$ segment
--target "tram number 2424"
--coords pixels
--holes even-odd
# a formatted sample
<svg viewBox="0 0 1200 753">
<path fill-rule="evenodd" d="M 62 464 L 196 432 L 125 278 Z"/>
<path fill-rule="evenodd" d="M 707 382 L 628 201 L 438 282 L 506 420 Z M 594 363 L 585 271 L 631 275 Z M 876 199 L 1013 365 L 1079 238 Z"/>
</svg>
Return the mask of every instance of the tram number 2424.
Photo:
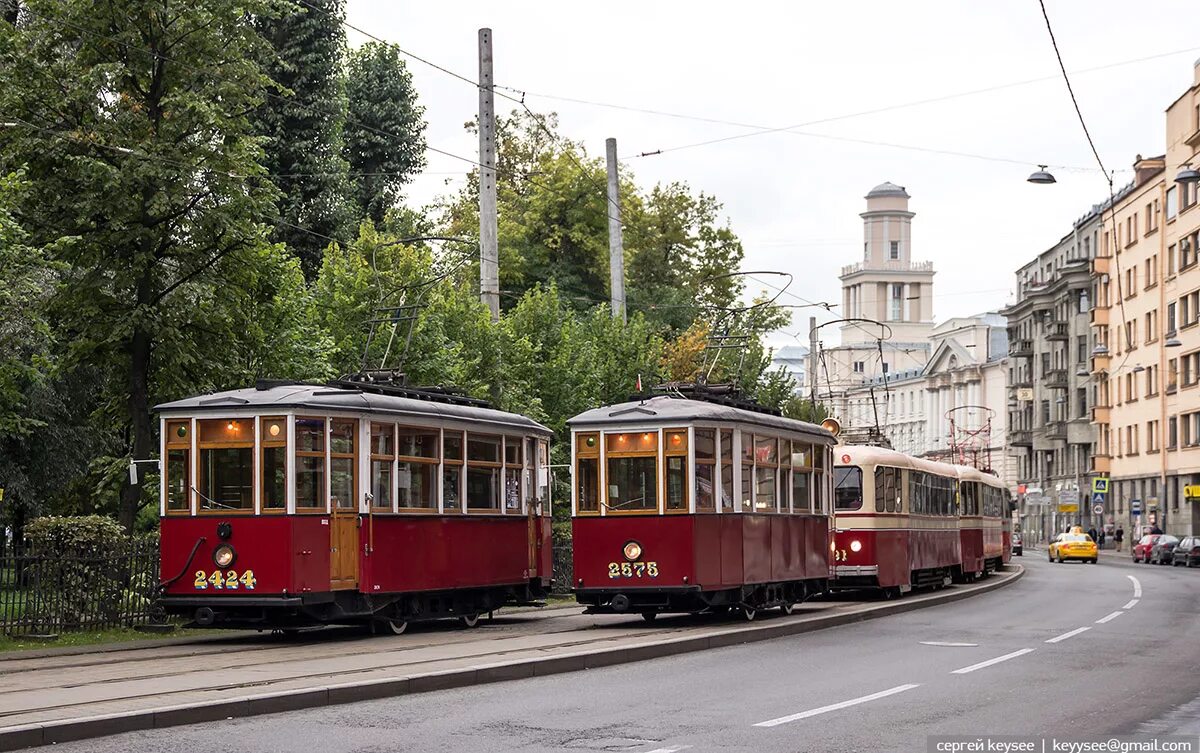
<svg viewBox="0 0 1200 753">
<path fill-rule="evenodd" d="M 237 571 L 233 570 L 224 571 L 215 570 L 210 574 L 203 570 L 196 570 L 194 584 L 195 590 L 205 590 L 211 587 L 217 590 L 237 590 L 241 588 L 248 590 L 254 590 L 257 582 L 253 570 L 246 570 L 239 575 Z"/>
<path fill-rule="evenodd" d="M 612 579 L 625 578 L 658 577 L 659 573 L 657 561 L 636 562 L 608 562 L 608 576 Z"/>
</svg>

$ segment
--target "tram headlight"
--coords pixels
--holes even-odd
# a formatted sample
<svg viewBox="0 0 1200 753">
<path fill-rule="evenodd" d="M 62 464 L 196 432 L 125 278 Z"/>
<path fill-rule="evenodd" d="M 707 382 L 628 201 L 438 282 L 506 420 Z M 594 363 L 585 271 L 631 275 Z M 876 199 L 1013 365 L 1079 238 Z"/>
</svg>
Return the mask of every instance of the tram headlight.
<svg viewBox="0 0 1200 753">
<path fill-rule="evenodd" d="M 850 549 L 854 552 L 858 552 L 862 549 L 862 545 L 860 541 L 856 540 L 852 540 L 850 543 Z"/>
<path fill-rule="evenodd" d="M 217 547 L 213 552 L 212 559 L 215 566 L 221 569 L 226 569 L 232 566 L 236 559 L 236 552 L 232 546 L 226 542 Z"/>
<path fill-rule="evenodd" d="M 637 541 L 628 541 L 623 548 L 623 556 L 629 561 L 636 561 L 642 556 L 642 547 Z"/>
</svg>

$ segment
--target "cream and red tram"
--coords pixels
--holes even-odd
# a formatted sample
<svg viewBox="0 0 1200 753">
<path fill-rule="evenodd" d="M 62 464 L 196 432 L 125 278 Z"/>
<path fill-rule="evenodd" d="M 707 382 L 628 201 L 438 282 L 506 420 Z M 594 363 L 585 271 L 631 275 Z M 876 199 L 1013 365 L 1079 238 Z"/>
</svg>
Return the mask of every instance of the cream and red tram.
<svg viewBox="0 0 1200 753">
<path fill-rule="evenodd" d="M 955 466 L 916 458 L 895 451 L 871 446 L 838 446 L 834 451 L 835 532 L 834 537 L 834 589 L 878 588 L 893 597 L 915 586 L 942 585 L 946 577 L 958 577 L 961 570 L 961 546 L 957 505 L 958 472 Z"/>
<path fill-rule="evenodd" d="M 569 420 L 572 437 L 573 573 L 576 599 L 592 613 L 635 613 L 652 620 L 660 612 L 722 611 L 739 607 L 750 620 L 758 609 L 777 606 L 790 613 L 793 605 L 827 588 L 830 561 L 831 450 L 835 436 L 818 426 L 782 417 L 744 402 L 664 395 L 590 410 Z"/>
<path fill-rule="evenodd" d="M 959 479 L 960 540 L 963 577 L 974 577 L 998 570 L 1011 559 L 1011 517 L 1007 487 L 995 476 L 972 467 L 959 465 L 955 468 Z"/>
<path fill-rule="evenodd" d="M 523 416 L 491 409 L 481 402 L 456 395 L 343 380 L 327 385 L 269 383 L 166 403 L 156 408 L 161 417 L 161 603 L 168 612 L 192 617 L 198 625 L 289 628 L 328 623 L 381 623 L 400 633 L 412 620 L 459 616 L 469 627 L 484 613 L 506 604 L 531 604 L 548 592 L 551 565 L 548 448 L 551 430 Z"/>
</svg>

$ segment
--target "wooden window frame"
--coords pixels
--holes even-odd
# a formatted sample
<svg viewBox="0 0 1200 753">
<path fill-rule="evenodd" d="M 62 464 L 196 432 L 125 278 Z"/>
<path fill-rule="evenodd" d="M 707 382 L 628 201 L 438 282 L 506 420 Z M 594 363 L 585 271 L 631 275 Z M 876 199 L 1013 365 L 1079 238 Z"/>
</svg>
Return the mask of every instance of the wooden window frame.
<svg viewBox="0 0 1200 753">
<path fill-rule="evenodd" d="M 390 505 L 386 507 L 377 505 L 373 498 L 368 510 L 373 514 L 393 514 L 397 512 L 398 501 L 397 472 L 398 432 L 396 423 L 371 420 L 368 424 L 368 463 L 369 485 L 372 490 L 375 486 L 374 471 L 375 463 L 390 461 L 391 467 L 389 482 Z M 376 426 L 385 427 L 390 427 L 392 435 L 392 451 L 390 455 L 375 452 L 375 448 L 373 440 L 375 436 L 374 430 Z"/>
<path fill-rule="evenodd" d="M 258 435 L 259 439 L 255 472 L 259 489 L 259 513 L 270 515 L 286 515 L 288 510 L 288 503 L 292 481 L 287 467 L 289 450 L 288 445 L 288 417 L 284 415 L 258 417 Z M 266 507 L 267 497 L 267 480 L 265 458 L 265 451 L 269 448 L 277 448 L 284 447 L 284 475 L 283 506 L 279 508 L 270 508 Z M 280 422 L 283 428 L 282 437 L 269 439 L 265 428 L 268 422 Z"/>
<path fill-rule="evenodd" d="M 699 426 L 692 429 L 692 439 L 691 443 L 694 462 L 691 497 L 695 502 L 695 514 L 716 514 L 720 507 L 720 495 L 719 428 Z M 701 466 L 710 468 L 710 496 L 711 508 L 702 510 L 699 506 L 699 494 L 696 488 L 699 482 L 699 470 Z M 699 446 L 698 436 L 701 432 L 712 433 L 712 456 L 708 458 L 701 457 L 696 450 Z"/>
<path fill-rule="evenodd" d="M 600 503 L 604 511 L 604 515 L 625 516 L 647 516 L 664 514 L 665 502 L 665 492 L 661 489 L 662 473 L 659 467 L 665 467 L 662 452 L 662 430 L 658 429 L 648 431 L 643 428 L 632 428 L 618 431 L 601 433 L 601 446 L 603 450 L 601 457 L 602 477 Z M 613 458 L 652 458 L 656 466 L 653 476 L 655 480 L 656 504 L 654 509 L 621 510 L 612 508 L 609 500 L 608 463 Z M 622 435 L 623 434 L 651 434 L 655 436 L 653 449 L 620 450 L 614 451 L 609 449 L 608 437 Z"/>
<path fill-rule="evenodd" d="M 335 416 L 330 418 L 327 427 L 326 446 L 328 450 L 327 457 L 327 506 L 331 514 L 335 510 L 333 503 L 333 460 L 351 460 L 351 506 L 336 509 L 347 510 L 352 510 L 357 514 L 361 513 L 359 457 L 361 451 L 360 432 L 361 420 L 357 418 L 339 417 Z M 332 446 L 332 439 L 333 427 L 335 422 L 349 422 L 353 424 L 353 429 L 350 434 L 352 443 L 352 453 L 334 453 Z"/>
<path fill-rule="evenodd" d="M 466 515 L 483 515 L 502 516 L 504 512 L 504 457 L 503 434 L 493 434 L 467 431 L 463 449 L 464 462 L 463 493 L 465 503 Z M 477 468 L 494 468 L 500 471 L 499 475 L 498 496 L 495 508 L 472 508 L 467 493 L 467 477 L 472 467 Z M 471 460 L 469 446 L 472 437 L 485 437 L 499 440 L 499 462 L 488 461 Z"/>
<path fill-rule="evenodd" d="M 298 492 L 299 486 L 296 481 L 300 473 L 300 458 L 320 458 L 323 463 L 322 481 L 324 502 L 322 506 L 301 506 L 299 498 L 295 503 L 295 514 L 329 514 L 331 510 L 330 490 L 331 486 L 330 444 L 329 437 L 331 429 L 331 425 L 329 416 L 296 415 L 294 419 L 297 428 L 294 434 L 299 435 L 299 425 L 301 421 L 321 421 L 323 426 L 322 433 L 322 450 L 318 452 L 300 450 L 300 443 L 297 439 L 291 453 L 295 459 L 293 477 L 292 481 Z"/>
<path fill-rule="evenodd" d="M 163 428 L 164 440 L 163 463 L 163 490 L 162 511 L 165 516 L 180 517 L 189 517 L 193 515 L 193 509 L 197 507 L 196 494 L 192 491 L 198 453 L 193 450 L 193 442 L 196 432 L 194 422 L 190 417 L 181 419 L 164 419 Z M 170 509 L 170 496 L 169 453 L 173 451 L 185 451 L 186 483 L 185 494 L 187 505 L 185 509 Z M 181 439 L 175 436 L 172 427 L 185 424 L 187 428 L 187 436 Z"/>
<path fill-rule="evenodd" d="M 527 484 L 525 476 L 527 458 L 526 437 L 522 435 L 506 435 L 501 435 L 501 461 L 502 465 L 501 478 L 501 514 L 508 515 L 525 515 L 527 511 Z M 515 469 L 518 487 L 517 492 L 518 503 L 516 509 L 509 509 L 508 504 L 508 474 Z M 516 464 L 512 466 L 508 460 L 508 453 L 510 444 L 515 444 L 520 455 Z"/>
<path fill-rule="evenodd" d="M 663 497 L 661 507 L 663 514 L 670 515 L 691 514 L 692 491 L 690 486 L 694 481 L 695 474 L 690 472 L 689 455 L 691 445 L 688 427 L 662 429 L 660 436 L 662 451 L 661 455 L 662 459 L 661 480 L 663 491 Z M 668 458 L 682 457 L 684 478 L 683 489 L 683 508 L 672 510 L 667 507 L 667 496 Z M 667 437 L 672 434 L 683 434 L 684 442 L 682 448 L 667 449 Z"/>
<path fill-rule="evenodd" d="M 731 428 L 717 428 L 717 474 L 715 479 L 717 496 L 715 506 L 718 514 L 731 514 L 737 512 L 737 493 L 735 471 L 738 461 L 734 454 L 735 430 Z M 724 498 L 725 494 L 724 475 L 727 469 L 729 473 L 729 507 L 727 511 L 724 507 Z M 728 457 L 726 457 L 726 447 L 728 447 Z"/>
<path fill-rule="evenodd" d="M 466 514 L 465 508 L 467 431 L 463 429 L 443 429 L 441 433 L 440 457 L 441 457 L 439 484 L 439 511 L 444 515 L 453 515 L 458 516 Z M 445 497 L 446 473 L 448 468 L 458 468 L 459 476 L 457 495 L 457 508 L 448 513 Z M 461 458 L 455 459 L 446 458 L 445 444 L 447 437 L 458 435 L 461 445 Z"/>
<path fill-rule="evenodd" d="M 576 432 L 572 436 L 574 472 L 572 480 L 572 513 L 576 516 L 592 517 L 601 516 L 604 508 L 604 501 L 601 495 L 602 480 L 601 475 L 602 464 L 601 455 L 602 437 L 599 431 L 593 432 Z M 579 486 L 582 475 L 580 471 L 580 464 L 581 460 L 595 460 L 596 464 L 595 480 L 596 484 L 594 491 L 596 506 L 595 510 L 582 510 L 579 505 L 580 499 L 580 491 Z M 597 440 L 595 446 L 590 448 L 585 445 L 587 437 L 593 437 Z"/>
<path fill-rule="evenodd" d="M 444 434 L 442 430 L 426 426 L 412 425 L 400 423 L 396 425 L 395 444 L 395 456 L 393 484 L 394 494 L 394 506 L 396 514 L 437 515 L 441 514 L 443 503 L 441 498 L 442 478 L 442 465 Z M 431 507 L 401 507 L 399 503 L 399 467 L 400 463 L 408 463 L 437 466 L 434 482 L 434 493 L 435 504 Z M 435 454 L 433 458 L 400 454 L 400 436 L 405 430 L 421 433 L 433 434 L 437 437 Z M 463 451 L 465 458 L 466 450 L 465 441 Z"/>
<path fill-rule="evenodd" d="M 755 434 L 751 445 L 752 449 L 752 512 L 760 514 L 781 514 L 781 504 L 779 488 L 780 484 L 780 475 L 779 471 L 781 466 L 779 449 L 780 441 L 779 436 L 764 434 Z M 760 510 L 758 506 L 759 485 L 758 473 L 759 468 L 771 469 L 775 471 L 773 484 L 774 488 L 774 509 Z M 760 441 L 768 441 L 774 443 L 775 457 L 775 462 L 759 462 L 757 446 Z"/>
<path fill-rule="evenodd" d="M 214 423 L 238 421 L 250 421 L 252 428 L 257 428 L 257 416 L 229 416 L 221 417 L 198 418 L 195 424 L 195 454 L 196 470 L 194 487 L 196 491 L 196 516 L 222 515 L 227 516 L 253 516 L 257 514 L 257 499 L 252 499 L 251 508 L 212 510 L 204 510 L 204 499 L 200 490 L 204 488 L 204 464 L 201 459 L 203 450 L 224 449 L 250 449 L 251 463 L 251 495 L 256 495 L 257 491 L 256 468 L 256 443 L 253 430 L 249 440 L 229 441 L 202 441 L 202 426 L 206 423 Z"/>
</svg>

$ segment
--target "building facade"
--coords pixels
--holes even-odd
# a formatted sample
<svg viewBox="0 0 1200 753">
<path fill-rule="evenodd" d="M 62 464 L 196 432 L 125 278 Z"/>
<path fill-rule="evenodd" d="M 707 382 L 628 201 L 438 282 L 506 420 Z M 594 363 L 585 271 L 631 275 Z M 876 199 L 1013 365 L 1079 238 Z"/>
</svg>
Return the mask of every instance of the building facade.
<svg viewBox="0 0 1200 753">
<path fill-rule="evenodd" d="M 1200 61 L 1193 70 L 1193 83 L 1169 108 L 1166 115 L 1166 152 L 1162 157 L 1137 161 L 1135 181 L 1108 215 L 1100 254 L 1092 263 L 1097 307 L 1093 320 L 1097 346 L 1092 368 L 1097 384 L 1095 419 L 1100 438 L 1092 469 L 1095 474 L 1111 476 L 1112 492 L 1107 516 L 1125 528 L 1156 525 L 1176 535 L 1200 533 L 1200 393 L 1200 269 L 1197 246 L 1200 242 L 1200 176 L 1189 170 L 1200 165 Z"/>
<path fill-rule="evenodd" d="M 1091 260 L 1100 241 L 1102 206 L 1096 206 L 1073 224 L 1071 232 L 1016 272 L 1015 301 L 1002 312 L 1007 320 L 1010 359 L 1006 370 L 1008 442 L 1023 527 L 1030 540 L 1041 540 L 1057 526 L 1059 503 L 1067 502 L 1076 506 L 1074 521 L 1089 510 L 1087 492 L 1097 430 L 1092 423 L 1093 383 L 1090 358 L 1094 346 L 1091 330 Z"/>
</svg>

